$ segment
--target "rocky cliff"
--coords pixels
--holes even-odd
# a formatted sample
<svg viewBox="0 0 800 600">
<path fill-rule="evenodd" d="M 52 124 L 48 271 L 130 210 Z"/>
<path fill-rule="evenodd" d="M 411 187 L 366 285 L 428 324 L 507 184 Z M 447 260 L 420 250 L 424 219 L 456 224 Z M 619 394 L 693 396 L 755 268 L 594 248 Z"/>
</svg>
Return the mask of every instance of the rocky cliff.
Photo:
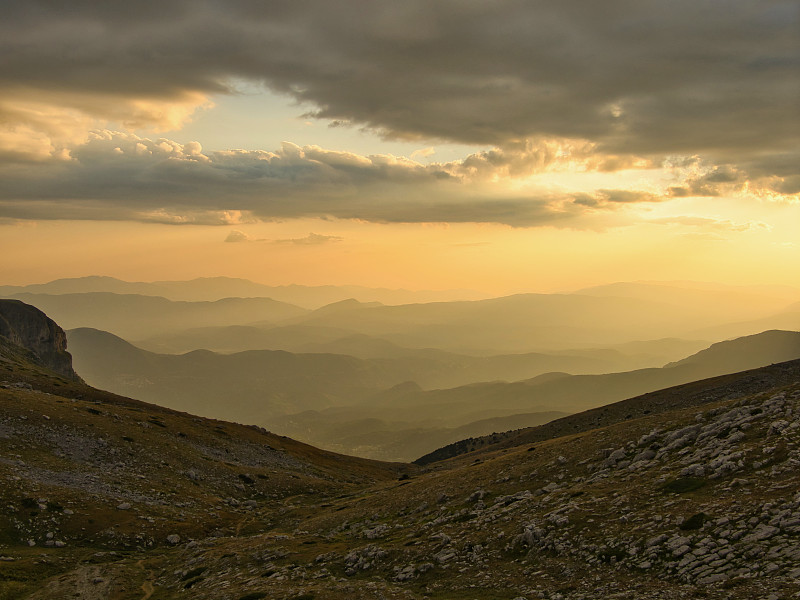
<svg viewBox="0 0 800 600">
<path fill-rule="evenodd" d="M 41 365 L 71 380 L 80 380 L 79 376 L 75 373 L 72 367 L 72 357 L 66 350 L 67 341 L 65 333 L 58 325 L 39 309 L 17 300 L 4 299 L 0 301 L 0 341 L 3 337 L 6 341 L 30 351 Z"/>
</svg>

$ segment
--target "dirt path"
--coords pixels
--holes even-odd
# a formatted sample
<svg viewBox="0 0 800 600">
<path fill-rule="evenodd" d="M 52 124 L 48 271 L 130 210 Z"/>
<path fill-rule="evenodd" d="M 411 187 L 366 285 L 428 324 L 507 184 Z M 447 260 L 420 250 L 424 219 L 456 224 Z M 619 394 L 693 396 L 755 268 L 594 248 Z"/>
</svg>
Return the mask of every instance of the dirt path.
<svg viewBox="0 0 800 600">
<path fill-rule="evenodd" d="M 141 588 L 144 594 L 140 600 L 148 600 L 154 594 L 155 588 L 152 582 L 153 577 L 154 579 L 154 574 L 152 570 L 146 570 L 143 564 L 144 559 L 140 559 L 135 565 L 141 569 L 146 571 L 146 580 L 142 583 Z"/>
</svg>

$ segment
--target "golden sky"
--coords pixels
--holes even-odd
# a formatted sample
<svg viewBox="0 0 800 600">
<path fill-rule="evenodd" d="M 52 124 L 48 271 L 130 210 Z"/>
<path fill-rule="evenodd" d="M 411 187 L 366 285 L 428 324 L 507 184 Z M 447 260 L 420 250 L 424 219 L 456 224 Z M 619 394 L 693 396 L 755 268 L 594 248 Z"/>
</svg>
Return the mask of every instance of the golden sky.
<svg viewBox="0 0 800 600">
<path fill-rule="evenodd" d="M 570 3 L 415 1 L 225 3 L 173 0 L 126 7 L 112 3 L 12 2 L 0 29 L 0 284 L 22 284 L 93 274 L 148 281 L 228 274 L 270 284 L 353 284 L 414 288 L 469 288 L 492 293 L 566 290 L 618 280 L 699 280 L 800 285 L 800 73 L 797 3 L 777 1 L 585 3 L 578 12 Z"/>
</svg>

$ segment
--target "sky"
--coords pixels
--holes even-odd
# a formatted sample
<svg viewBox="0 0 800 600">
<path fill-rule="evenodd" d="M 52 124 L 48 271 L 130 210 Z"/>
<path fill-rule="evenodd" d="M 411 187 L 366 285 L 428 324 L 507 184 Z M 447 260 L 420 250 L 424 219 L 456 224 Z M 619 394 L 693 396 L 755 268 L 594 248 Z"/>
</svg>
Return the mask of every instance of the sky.
<svg viewBox="0 0 800 600">
<path fill-rule="evenodd" d="M 0 27 L 0 283 L 17 285 L 85 275 L 107 275 L 145 281 L 227 275 L 272 284 L 350 284 L 417 289 L 469 288 L 487 292 L 558 291 L 623 280 L 700 280 L 739 284 L 800 284 L 800 4 L 789 0 L 547 2 L 526 0 L 282 1 L 143 0 L 136 2 L 7 1 Z"/>
</svg>

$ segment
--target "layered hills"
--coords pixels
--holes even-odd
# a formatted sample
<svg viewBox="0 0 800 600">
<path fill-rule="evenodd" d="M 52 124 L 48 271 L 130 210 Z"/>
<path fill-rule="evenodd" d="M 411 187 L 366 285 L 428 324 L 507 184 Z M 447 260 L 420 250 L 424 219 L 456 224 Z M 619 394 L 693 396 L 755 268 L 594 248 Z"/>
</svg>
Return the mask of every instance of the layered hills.
<svg viewBox="0 0 800 600">
<path fill-rule="evenodd" d="M 679 359 L 712 343 L 731 337 L 753 334 L 768 329 L 800 329 L 796 304 L 800 298 L 800 290 L 756 287 L 702 287 L 686 284 L 619 284 L 564 294 L 520 294 L 496 298 L 421 303 L 420 299 L 404 304 L 396 302 L 376 303 L 376 297 L 343 285 L 329 304 L 296 305 L 279 295 L 267 296 L 273 289 L 250 282 L 223 279 L 137 284 L 102 278 L 87 278 L 19 288 L 4 286 L 0 292 L 41 308 L 66 328 L 89 327 L 108 331 L 148 349 L 160 352 L 182 352 L 198 349 L 230 352 L 253 349 L 281 349 L 296 352 L 340 351 L 348 343 L 358 355 L 380 356 L 395 345 L 408 349 L 436 349 L 458 354 L 489 355 L 603 349 L 614 349 L 636 360 L 653 353 L 651 362 L 616 366 L 625 369 L 659 365 Z M 706 344 L 677 351 L 666 344 L 652 344 L 665 338 L 687 342 L 707 340 Z M 176 296 L 175 289 L 204 289 L 209 286 L 219 293 Z M 647 342 L 651 347 L 634 349 L 631 342 Z M 335 341 L 337 349 L 319 347 Z M 227 330 L 230 325 L 252 329 Z"/>
<path fill-rule="evenodd" d="M 752 324 L 777 321 L 800 326 L 793 313 L 799 291 L 790 288 L 721 286 L 685 283 L 624 283 L 585 289 L 569 294 L 520 294 L 501 298 L 449 301 L 402 304 L 402 293 L 385 298 L 365 288 L 327 288 L 269 287 L 242 280 L 216 278 L 179 282 L 132 283 L 108 278 L 82 278 L 3 290 L 38 306 L 71 328 L 68 333 L 78 370 L 91 384 L 116 393 L 205 416 L 256 424 L 330 450 L 382 460 L 413 460 L 446 445 L 508 429 L 536 426 L 558 417 L 669 386 L 798 357 L 790 332 L 744 336 L 735 346 L 728 340 L 709 346 L 730 328 L 756 334 Z M 290 289 L 307 294 L 304 307 L 266 297 L 270 292 Z"/>
<path fill-rule="evenodd" d="M 313 309 L 354 297 L 365 302 L 380 302 L 384 304 L 402 304 L 414 302 L 424 302 L 480 299 L 486 295 L 471 290 L 417 291 L 398 289 L 372 288 L 360 286 L 309 286 L 295 285 L 269 286 L 238 278 L 224 277 L 207 277 L 184 281 L 130 282 L 111 277 L 91 276 L 85 277 L 60 279 L 46 283 L 23 286 L 0 286 L 0 294 L 7 295 L 22 293 L 45 294 L 63 294 L 97 292 L 156 296 L 178 301 L 214 301 L 232 297 L 268 298 Z"/>
<path fill-rule="evenodd" d="M 631 399 L 607 408 L 612 417 L 581 426 L 590 416 L 572 415 L 561 432 L 550 430 L 535 441 L 485 447 L 424 467 L 351 458 L 322 451 L 251 426 L 207 419 L 103 392 L 53 372 L 34 354 L 2 337 L 0 368 L 0 551 L 0 598 L 157 598 L 323 600 L 366 598 L 408 599 L 621 598 L 783 598 L 800 593 L 800 470 L 800 362 L 777 364 L 725 381 L 698 382 L 646 399 Z"/>
<path fill-rule="evenodd" d="M 572 375 L 562 372 L 545 373 L 547 366 L 573 367 L 582 363 L 579 356 L 530 354 L 489 357 L 470 357 L 434 351 L 395 357 L 362 359 L 347 355 L 257 350 L 224 355 L 201 350 L 179 355 L 154 354 L 140 349 L 108 333 L 87 329 L 70 330 L 69 339 L 79 371 L 95 386 L 201 415 L 255 423 L 327 449 L 379 459 L 408 461 L 462 439 L 508 429 L 511 421 L 515 428 L 538 425 L 550 419 L 671 386 L 800 357 L 800 332 L 772 331 L 720 343 L 668 366 L 611 373 Z M 487 381 L 448 386 L 487 374 L 518 374 L 527 372 L 541 374 L 521 381 Z"/>
<path fill-rule="evenodd" d="M 195 302 L 173 301 L 161 297 L 100 292 L 84 293 L 51 295 L 25 293 L 15 294 L 14 298 L 38 307 L 68 329 L 92 324 L 97 328 L 113 332 L 121 336 L 134 339 L 162 333 L 202 326 L 247 324 L 254 321 L 277 322 L 309 312 L 299 307 L 267 298 L 227 298 L 211 302 Z"/>
</svg>

